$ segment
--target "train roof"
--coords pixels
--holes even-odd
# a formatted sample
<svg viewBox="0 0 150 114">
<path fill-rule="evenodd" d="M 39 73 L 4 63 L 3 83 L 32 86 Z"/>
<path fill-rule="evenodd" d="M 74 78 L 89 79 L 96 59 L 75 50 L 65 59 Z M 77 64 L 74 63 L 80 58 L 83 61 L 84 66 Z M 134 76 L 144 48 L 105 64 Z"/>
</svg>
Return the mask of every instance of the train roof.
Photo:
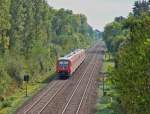
<svg viewBox="0 0 150 114">
<path fill-rule="evenodd" d="M 61 57 L 57 60 L 69 60 L 75 55 L 80 52 L 84 51 L 84 49 L 76 49 L 76 50 L 68 54 L 63 57 Z"/>
</svg>

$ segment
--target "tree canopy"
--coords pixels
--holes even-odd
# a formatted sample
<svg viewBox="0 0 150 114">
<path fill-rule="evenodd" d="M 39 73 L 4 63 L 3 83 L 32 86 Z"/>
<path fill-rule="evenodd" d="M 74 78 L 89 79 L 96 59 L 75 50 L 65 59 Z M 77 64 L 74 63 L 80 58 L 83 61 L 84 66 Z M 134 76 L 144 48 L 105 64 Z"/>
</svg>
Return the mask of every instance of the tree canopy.
<svg viewBox="0 0 150 114">
<path fill-rule="evenodd" d="M 103 38 L 107 45 L 108 49 L 112 54 L 114 56 L 115 64 L 115 68 L 113 68 L 110 74 L 110 78 L 114 88 L 116 89 L 120 96 L 119 97 L 122 106 L 125 113 L 130 114 L 149 114 L 150 110 L 150 56 L 150 19 L 149 2 L 147 2 L 143 0 L 144 1 L 136 1 L 134 6 L 133 11 L 126 19 L 121 17 L 115 19 L 113 23 L 106 25 L 104 33 Z"/>
<path fill-rule="evenodd" d="M 87 17 L 82 14 L 73 14 L 72 10 L 68 10 L 62 9 L 56 10 L 50 6 L 48 4 L 46 0 L 1 0 L 0 5 L 0 95 L 5 94 L 8 89 L 13 82 L 20 87 L 22 83 L 23 74 L 27 73 L 31 75 L 31 80 L 44 73 L 49 72 L 49 68 L 54 66 L 56 57 L 56 53 L 60 53 L 61 56 L 67 53 L 76 48 L 85 48 L 89 46 L 92 42 L 100 37 L 101 32 L 99 31 L 93 30 L 91 26 L 87 22 Z"/>
</svg>

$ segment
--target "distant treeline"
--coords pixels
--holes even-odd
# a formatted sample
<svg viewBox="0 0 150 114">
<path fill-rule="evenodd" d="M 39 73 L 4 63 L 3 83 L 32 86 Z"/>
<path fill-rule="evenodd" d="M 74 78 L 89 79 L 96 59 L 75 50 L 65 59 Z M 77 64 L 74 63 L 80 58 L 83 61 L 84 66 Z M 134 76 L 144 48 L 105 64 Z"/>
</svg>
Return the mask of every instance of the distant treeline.
<svg viewBox="0 0 150 114">
<path fill-rule="evenodd" d="M 107 45 L 108 51 L 113 55 L 115 63 L 115 68 L 112 69 L 110 76 L 113 87 L 116 89 L 119 94 L 119 96 L 118 100 L 123 109 L 123 111 L 127 114 L 149 114 L 150 112 L 150 2 L 145 1 L 147 0 L 144 0 L 140 1 L 136 1 L 133 8 L 133 12 L 129 14 L 127 18 L 121 17 L 116 17 L 114 21 L 115 22 L 110 23 L 106 26 L 103 34 L 103 38 Z"/>
<path fill-rule="evenodd" d="M 49 72 L 49 68 L 55 64 L 55 59 L 56 53 L 63 54 L 67 53 L 72 50 L 76 48 L 84 48 L 90 45 L 93 41 L 97 39 L 101 36 L 101 32 L 97 30 L 93 30 L 93 28 L 87 23 L 87 19 L 85 15 L 79 14 L 73 14 L 71 10 L 63 10 L 65 9 L 56 10 L 49 6 L 46 0 L 1 0 L 0 5 L 0 96 L 5 93 L 9 90 L 10 85 L 14 84 L 20 87 L 22 83 L 23 74 L 27 73 L 31 75 L 31 79 L 36 79 L 38 75 L 44 73 Z"/>
</svg>

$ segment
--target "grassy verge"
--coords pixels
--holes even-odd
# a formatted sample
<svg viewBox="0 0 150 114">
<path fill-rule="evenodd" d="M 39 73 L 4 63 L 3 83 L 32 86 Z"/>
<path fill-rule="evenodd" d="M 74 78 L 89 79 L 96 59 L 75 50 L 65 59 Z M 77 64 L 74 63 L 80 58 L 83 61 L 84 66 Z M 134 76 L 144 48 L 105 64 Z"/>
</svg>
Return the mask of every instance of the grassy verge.
<svg viewBox="0 0 150 114">
<path fill-rule="evenodd" d="M 110 84 L 108 77 L 104 82 L 105 84 L 104 89 L 106 93 L 105 97 L 103 94 L 103 84 L 102 79 L 99 80 L 101 80 L 99 85 L 98 94 L 99 97 L 98 98 L 97 103 L 95 108 L 96 110 L 95 114 L 124 114 L 121 111 L 121 107 L 118 100 L 118 96 L 112 86 L 111 83 Z M 110 56 L 105 56 L 104 59 L 103 64 L 103 68 L 102 66 L 101 72 L 108 72 L 108 70 L 109 68 L 114 66 L 114 64 L 112 60 L 108 60 L 110 59 Z"/>
<path fill-rule="evenodd" d="M 51 72 L 38 77 L 39 78 L 35 81 L 29 82 L 27 88 L 28 86 L 28 96 L 26 97 L 25 93 L 26 93 L 25 89 L 26 87 L 25 82 L 22 87 L 22 88 L 16 90 L 13 95 L 10 96 L 2 102 L 0 102 L 0 114 L 13 114 L 16 110 L 19 107 L 26 101 L 31 98 L 31 97 L 37 93 L 37 91 L 38 91 L 47 85 L 50 80 L 54 78 L 55 74 L 54 75 L 54 70 L 52 71 Z"/>
</svg>

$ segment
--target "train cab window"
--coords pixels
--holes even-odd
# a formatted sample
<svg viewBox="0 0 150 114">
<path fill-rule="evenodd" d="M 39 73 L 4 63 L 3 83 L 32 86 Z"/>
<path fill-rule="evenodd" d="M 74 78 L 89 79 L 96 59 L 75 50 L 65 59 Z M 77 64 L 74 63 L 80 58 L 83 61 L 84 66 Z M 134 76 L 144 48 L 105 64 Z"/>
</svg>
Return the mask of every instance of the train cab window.
<svg viewBox="0 0 150 114">
<path fill-rule="evenodd" d="M 67 68 L 69 63 L 68 61 L 59 61 L 59 67 L 63 68 Z"/>
</svg>

